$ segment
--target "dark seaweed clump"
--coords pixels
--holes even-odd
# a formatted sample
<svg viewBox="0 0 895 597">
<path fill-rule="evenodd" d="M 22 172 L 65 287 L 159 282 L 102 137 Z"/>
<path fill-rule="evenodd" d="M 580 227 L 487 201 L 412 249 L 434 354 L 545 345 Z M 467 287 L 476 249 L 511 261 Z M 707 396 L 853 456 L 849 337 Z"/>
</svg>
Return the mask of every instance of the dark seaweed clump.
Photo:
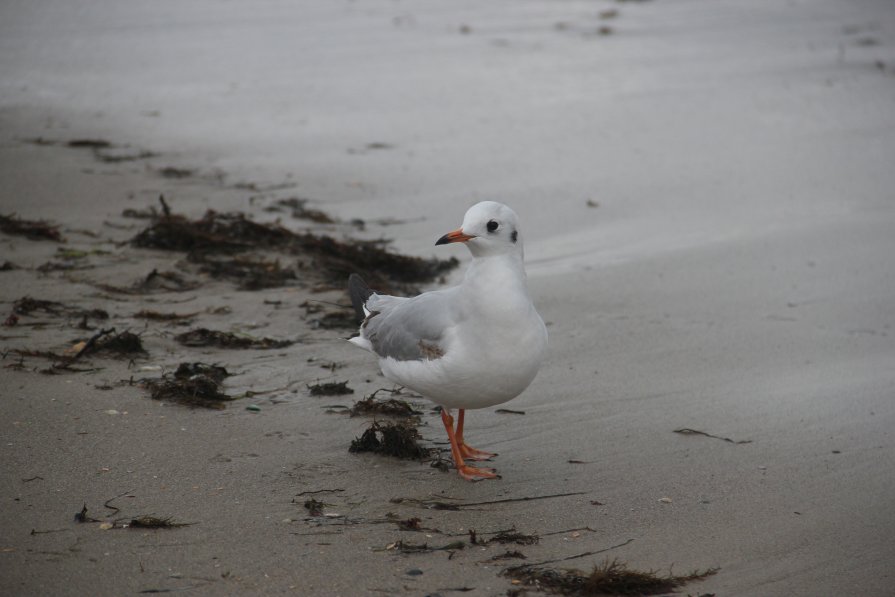
<svg viewBox="0 0 895 597">
<path fill-rule="evenodd" d="M 78 354 L 105 353 L 120 357 L 130 357 L 147 353 L 142 344 L 142 340 L 138 335 L 128 331 L 117 333 L 113 330 L 98 337 L 96 336 L 87 341 L 87 346 Z"/>
<path fill-rule="evenodd" d="M 149 274 L 130 285 L 122 287 L 105 284 L 96 284 L 97 287 L 110 292 L 135 295 L 163 292 L 181 292 L 197 288 L 198 284 L 189 281 L 176 272 L 166 271 L 160 272 L 154 268 Z"/>
<path fill-rule="evenodd" d="M 310 259 L 310 266 L 303 265 L 305 275 L 341 287 L 351 272 L 361 274 L 373 287 L 386 292 L 397 290 L 412 291 L 408 285 L 431 281 L 456 267 L 460 263 L 455 257 L 445 260 L 425 259 L 397 254 L 387 250 L 384 241 L 337 240 L 329 236 L 293 232 L 278 224 L 261 224 L 248 219 L 244 213 L 221 213 L 209 210 L 200 218 L 194 220 L 172 212 L 162 198 L 162 212 L 153 218 L 150 225 L 130 241 L 134 246 L 192 253 L 232 253 L 260 249 L 274 249 Z M 204 263 L 210 273 L 218 272 L 231 278 L 251 279 L 252 274 L 238 270 L 257 269 L 259 262 L 248 260 L 241 262 Z M 277 283 L 291 279 L 284 268 Z M 191 260 L 209 262 L 207 256 L 192 255 Z M 262 267 L 269 267 L 269 262 L 261 262 Z"/>
<path fill-rule="evenodd" d="M 380 415 L 404 418 L 412 417 L 422 414 L 420 411 L 414 410 L 413 406 L 405 401 L 393 398 L 384 400 L 376 400 L 374 394 L 360 401 L 356 402 L 349 411 L 351 416 L 370 415 Z"/>
<path fill-rule="evenodd" d="M 505 531 L 501 531 L 496 534 L 487 540 L 486 543 L 514 544 L 521 545 L 530 545 L 537 544 L 541 538 L 537 535 L 530 535 L 517 532 L 515 529 Z"/>
<path fill-rule="evenodd" d="M 14 215 L 4 215 L 0 214 L 0 231 L 10 235 L 14 235 L 23 236 L 31 240 L 49 240 L 62 243 L 63 239 L 59 230 L 58 226 L 50 224 L 43 220 L 29 220 L 21 219 Z"/>
<path fill-rule="evenodd" d="M 349 452 L 354 453 L 370 452 L 403 459 L 422 460 L 430 455 L 431 450 L 420 446 L 418 442 L 421 438 L 418 431 L 415 427 L 401 423 L 385 423 L 373 422 L 369 428 L 365 430 L 361 437 L 352 441 Z"/>
<path fill-rule="evenodd" d="M 565 595 L 584 596 L 629 595 L 650 595 L 665 594 L 692 581 L 702 580 L 716 573 L 719 569 L 713 568 L 702 571 L 695 571 L 687 575 L 680 576 L 668 575 L 660 576 L 654 571 L 645 572 L 628 569 L 626 564 L 615 559 L 606 560 L 594 567 L 589 575 L 575 570 L 561 570 L 524 566 L 513 567 L 506 570 L 505 575 L 541 590 Z"/>
<path fill-rule="evenodd" d="M 101 309 L 82 309 L 64 304 L 60 302 L 41 299 L 36 299 L 29 296 L 25 296 L 13 302 L 13 314 L 18 315 L 30 315 L 35 312 L 41 312 L 50 315 L 60 315 L 68 317 L 89 318 L 104 320 L 109 318 L 108 313 Z"/>
<path fill-rule="evenodd" d="M 284 340 L 277 340 L 269 338 L 258 338 L 202 328 L 197 328 L 178 335 L 174 338 L 183 345 L 193 347 L 211 347 L 244 349 L 248 348 L 263 349 L 269 349 L 280 348 L 292 345 L 294 341 Z"/>
<path fill-rule="evenodd" d="M 148 380 L 144 382 L 150 391 L 151 398 L 157 400 L 164 400 L 194 406 L 216 409 L 223 409 L 226 402 L 234 400 L 235 396 L 229 396 L 221 391 L 222 382 L 229 374 L 224 367 L 197 362 L 192 363 L 181 363 L 173 375 L 166 375 L 156 380 Z"/>
<path fill-rule="evenodd" d="M 131 519 L 128 524 L 132 528 L 176 528 L 190 525 L 192 523 L 182 523 L 174 521 L 172 517 L 162 518 L 150 515 L 143 515 Z"/>
<path fill-rule="evenodd" d="M 344 395 L 353 394 L 354 390 L 347 385 L 348 381 L 342 382 L 335 382 L 317 383 L 312 385 L 308 385 L 308 389 L 311 396 L 323 396 Z"/>
<path fill-rule="evenodd" d="M 241 290 L 258 290 L 283 286 L 297 278 L 294 270 L 282 267 L 279 260 L 270 261 L 239 256 L 232 258 L 224 258 L 212 257 L 205 253 L 198 252 L 189 254 L 189 261 L 199 264 L 200 272 L 205 273 L 216 279 L 224 279 L 236 282 Z"/>
<path fill-rule="evenodd" d="M 184 216 L 170 213 L 170 209 L 164 204 L 165 208 L 162 214 L 154 220 L 150 226 L 139 233 L 131 242 L 136 246 L 140 247 L 189 252 L 193 251 L 224 252 L 242 251 L 259 247 L 278 247 L 287 246 L 294 236 L 292 232 L 278 225 L 254 223 L 241 213 L 220 213 L 210 210 L 199 220 L 191 220 Z"/>
</svg>

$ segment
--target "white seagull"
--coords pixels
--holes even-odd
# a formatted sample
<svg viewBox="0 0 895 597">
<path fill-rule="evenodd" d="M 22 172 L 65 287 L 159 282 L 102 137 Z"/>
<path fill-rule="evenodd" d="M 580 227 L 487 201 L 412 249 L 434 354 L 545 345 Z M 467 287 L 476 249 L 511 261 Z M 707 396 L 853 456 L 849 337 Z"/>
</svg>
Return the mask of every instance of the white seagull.
<svg viewBox="0 0 895 597">
<path fill-rule="evenodd" d="M 452 288 L 427 292 L 409 299 L 375 293 L 356 273 L 349 276 L 349 294 L 361 323 L 359 335 L 349 341 L 377 355 L 382 372 L 392 382 L 410 388 L 442 407 L 441 416 L 450 441 L 454 463 L 460 475 L 469 480 L 497 477 L 494 469 L 470 467 L 463 460 L 484 460 L 497 455 L 472 448 L 464 442 L 464 410 L 488 407 L 514 399 L 527 388 L 538 372 L 547 348 L 547 330 L 530 299 L 523 262 L 523 241 L 515 211 L 500 203 L 486 200 L 473 206 L 466 213 L 461 227 L 442 236 L 435 245 L 464 242 L 474 256 L 462 283 Z M 450 410 L 459 409 L 456 430 Z"/>
</svg>

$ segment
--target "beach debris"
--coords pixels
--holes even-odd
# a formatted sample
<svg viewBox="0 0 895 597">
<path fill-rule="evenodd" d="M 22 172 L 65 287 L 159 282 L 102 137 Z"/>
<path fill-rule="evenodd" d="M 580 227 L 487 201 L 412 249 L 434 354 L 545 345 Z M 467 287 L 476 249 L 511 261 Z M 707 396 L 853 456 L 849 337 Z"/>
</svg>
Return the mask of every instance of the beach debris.
<svg viewBox="0 0 895 597">
<path fill-rule="evenodd" d="M 199 375 L 205 376 L 221 384 L 224 379 L 230 375 L 226 368 L 218 365 L 209 364 L 201 362 L 185 362 L 179 364 L 174 374 L 175 379 L 187 379 Z"/>
<path fill-rule="evenodd" d="M 226 402 L 236 400 L 237 396 L 230 396 L 222 392 L 220 388 L 223 381 L 229 374 L 224 367 L 198 362 L 181 363 L 173 375 L 165 374 L 161 378 L 153 380 L 143 380 L 143 385 L 148 388 L 152 399 L 157 400 L 164 400 L 194 406 L 216 409 L 223 409 Z"/>
<path fill-rule="evenodd" d="M 188 260 L 199 265 L 199 272 L 207 274 L 216 279 L 222 279 L 237 282 L 240 289 L 245 290 L 257 290 L 284 286 L 291 281 L 296 279 L 295 271 L 281 267 L 279 260 L 270 261 L 239 256 L 231 258 L 217 258 L 202 252 L 195 252 L 188 255 Z"/>
<path fill-rule="evenodd" d="M 588 492 L 568 492 L 563 493 L 534 496 L 527 496 L 515 498 L 505 498 L 493 500 L 474 502 L 466 502 L 458 501 L 453 503 L 436 500 L 429 498 L 407 498 L 399 497 L 390 499 L 390 502 L 396 504 L 405 504 L 414 505 L 425 509 L 446 510 L 459 510 L 470 507 L 542 500 L 574 496 L 584 495 Z"/>
<path fill-rule="evenodd" d="M 251 221 L 242 213 L 219 213 L 209 209 L 201 219 L 191 220 L 184 216 L 172 213 L 163 196 L 159 198 L 162 205 L 162 213 L 152 221 L 150 225 L 131 240 L 132 244 L 139 247 L 178 251 L 234 252 L 260 247 L 284 247 L 289 245 L 295 235 L 284 227 L 274 224 L 261 224 Z"/>
<path fill-rule="evenodd" d="M 658 502 L 668 504 L 673 503 L 673 502 L 672 498 L 667 497 L 663 497 L 658 499 Z"/>
<path fill-rule="evenodd" d="M 500 414 L 509 414 L 524 415 L 527 413 L 524 411 L 501 408 L 495 410 L 495 413 Z"/>
<path fill-rule="evenodd" d="M 139 311 L 132 316 L 134 318 L 141 319 L 145 319 L 153 321 L 166 321 L 170 322 L 187 320 L 196 317 L 199 313 L 187 313 L 183 314 L 173 313 L 164 313 L 156 311 L 143 309 Z"/>
<path fill-rule="evenodd" d="M 20 269 L 17 265 L 12 262 L 8 260 L 4 260 L 0 265 L 0 271 L 11 271 L 15 270 Z"/>
<path fill-rule="evenodd" d="M 160 272 L 155 268 L 147 275 L 128 286 L 123 287 L 106 284 L 96 284 L 96 287 L 109 292 L 134 295 L 139 294 L 149 294 L 163 292 L 182 292 L 198 288 L 199 284 L 187 280 L 177 272 L 166 271 Z"/>
<path fill-rule="evenodd" d="M 277 340 L 269 338 L 257 338 L 246 335 L 237 335 L 233 333 L 213 330 L 205 328 L 197 328 L 175 336 L 175 340 L 184 346 L 195 347 L 205 347 L 234 348 L 243 349 L 247 348 L 262 349 L 270 349 L 281 348 L 292 345 L 294 341 L 284 340 Z"/>
<path fill-rule="evenodd" d="M 246 410 L 250 411 L 251 412 L 260 412 L 261 408 L 257 405 L 253 404 L 246 406 Z"/>
<path fill-rule="evenodd" d="M 100 522 L 99 520 L 88 516 L 88 510 L 85 502 L 82 509 L 74 515 L 75 521 L 79 523 Z"/>
<path fill-rule="evenodd" d="M 141 339 L 138 335 L 126 330 L 117 334 L 115 328 L 101 330 L 86 340 L 78 342 L 68 350 L 73 354 L 72 361 L 84 355 L 100 353 L 105 353 L 120 357 L 129 357 L 142 354 L 149 354 L 143 347 Z"/>
<path fill-rule="evenodd" d="M 41 299 L 36 299 L 29 296 L 25 296 L 13 302 L 13 307 L 12 314 L 19 316 L 28 316 L 35 312 L 41 312 L 50 315 L 60 315 L 72 318 L 80 318 L 87 317 L 93 319 L 105 320 L 109 318 L 109 314 L 105 311 L 101 309 L 82 309 L 64 304 L 60 302 Z"/>
<path fill-rule="evenodd" d="M 383 551 L 393 551 L 401 553 L 421 553 L 437 551 L 455 551 L 465 549 L 466 545 L 463 541 L 455 541 L 439 547 L 431 547 L 426 543 L 419 544 L 400 540 L 387 544 Z"/>
<path fill-rule="evenodd" d="M 359 323 L 356 318 L 353 308 L 349 305 L 342 305 L 334 303 L 325 303 L 332 304 L 340 308 L 337 310 L 327 310 L 323 301 L 310 300 L 306 300 L 298 306 L 305 309 L 305 315 L 322 314 L 320 317 L 308 320 L 310 324 L 313 328 L 324 329 L 357 329 Z"/>
<path fill-rule="evenodd" d="M 380 390 L 376 390 L 374 393 L 361 400 L 354 403 L 349 412 L 352 417 L 363 415 L 376 415 L 406 418 L 421 415 L 423 412 L 415 410 L 411 404 L 403 400 L 392 398 L 378 401 L 375 397 Z"/>
<path fill-rule="evenodd" d="M 80 512 L 79 510 L 74 516 L 75 521 L 79 523 L 99 523 L 100 530 L 105 530 L 131 528 L 148 529 L 165 528 L 175 528 L 189 526 L 195 523 L 183 523 L 174 521 L 172 517 L 163 518 L 152 515 L 144 515 L 106 520 L 102 520 L 94 518 L 88 515 L 88 510 L 85 502 Z M 114 511 L 113 515 L 118 513 L 120 509 L 108 503 L 116 498 L 112 498 L 106 502 L 106 507 Z M 32 530 L 32 534 L 36 534 Z"/>
<path fill-rule="evenodd" d="M 174 167 L 172 166 L 167 166 L 157 170 L 158 174 L 165 178 L 178 179 L 186 178 L 194 175 L 195 171 L 191 169 Z"/>
<path fill-rule="evenodd" d="M 307 220 L 317 223 L 324 224 L 332 224 L 338 221 L 333 218 L 321 210 L 305 207 L 310 200 L 296 197 L 290 197 L 292 198 L 280 199 L 264 210 L 268 212 L 281 212 L 288 208 L 293 218 Z"/>
<path fill-rule="evenodd" d="M 730 438 L 722 437 L 718 436 L 702 431 L 689 428 L 682 428 L 672 431 L 675 433 L 686 435 L 698 435 L 716 439 L 719 439 L 729 443 L 738 444 L 745 444 L 752 443 L 752 440 L 742 440 L 736 441 Z"/>
<path fill-rule="evenodd" d="M 421 531 L 422 529 L 421 524 L 422 520 L 417 517 L 411 517 L 411 518 L 399 520 L 395 521 L 399 529 L 407 531 Z"/>
<path fill-rule="evenodd" d="M 103 149 L 112 147 L 112 143 L 106 140 L 98 139 L 83 138 L 81 139 L 73 139 L 67 142 L 66 145 L 71 148 Z"/>
<path fill-rule="evenodd" d="M 527 559 L 527 557 L 522 553 L 518 551 L 511 551 L 507 550 L 502 554 L 498 554 L 491 557 L 489 561 L 498 561 L 510 559 Z"/>
<path fill-rule="evenodd" d="M 509 530 L 501 531 L 497 533 L 486 541 L 484 542 L 487 544 L 493 543 L 508 544 L 510 543 L 520 545 L 532 545 L 537 544 L 540 540 L 540 536 L 533 534 L 530 535 L 517 532 L 515 528 Z"/>
<path fill-rule="evenodd" d="M 433 450 L 421 447 L 418 442 L 421 437 L 416 427 L 402 423 L 382 423 L 374 421 L 364 432 L 360 438 L 355 438 L 352 442 L 348 452 L 355 453 L 370 452 L 382 455 L 411 460 L 421 460 L 429 456 Z"/>
<path fill-rule="evenodd" d="M 453 257 L 447 260 L 425 259 L 397 254 L 387 250 L 385 241 L 337 240 L 329 236 L 293 232 L 280 225 L 256 223 L 240 212 L 221 213 L 210 210 L 197 220 L 173 213 L 161 196 L 162 213 L 152 219 L 150 225 L 131 240 L 133 246 L 185 252 L 220 253 L 242 252 L 261 248 L 274 249 L 307 258 L 311 263 L 300 263 L 303 274 L 342 288 L 349 273 L 357 272 L 384 293 L 397 290 L 410 291 L 413 284 L 431 281 L 458 266 L 460 261 Z"/>
<path fill-rule="evenodd" d="M 665 594 L 690 582 L 704 579 L 717 573 L 718 568 L 711 568 L 701 571 L 697 570 L 685 575 L 660 575 L 655 571 L 641 571 L 630 569 L 623 561 L 606 559 L 594 566 L 589 574 L 576 570 L 562 570 L 524 565 L 508 568 L 502 573 L 506 576 L 521 581 L 523 585 L 535 587 L 540 590 L 566 595 L 594 596 L 599 595 L 652 595 Z"/>
<path fill-rule="evenodd" d="M 154 529 L 159 528 L 175 528 L 189 526 L 195 523 L 184 523 L 174 521 L 172 517 L 163 518 L 150 515 L 142 515 L 133 518 L 124 526 L 128 526 L 132 528 L 136 528 L 145 529 L 150 528 Z"/>
<path fill-rule="evenodd" d="M 347 385 L 348 381 L 342 382 L 330 382 L 311 384 L 307 385 L 307 387 L 311 396 L 328 396 L 353 394 L 354 390 Z"/>
<path fill-rule="evenodd" d="M 48 240 L 56 242 L 64 242 L 58 227 L 51 224 L 44 220 L 29 220 L 18 218 L 15 214 L 5 215 L 0 214 L 0 231 L 6 234 L 12 235 L 23 236 L 31 240 Z"/>
<path fill-rule="evenodd" d="M 308 511 L 311 516 L 323 516 L 323 509 L 326 504 L 313 498 L 310 498 L 304 502 L 304 506 Z"/>
</svg>

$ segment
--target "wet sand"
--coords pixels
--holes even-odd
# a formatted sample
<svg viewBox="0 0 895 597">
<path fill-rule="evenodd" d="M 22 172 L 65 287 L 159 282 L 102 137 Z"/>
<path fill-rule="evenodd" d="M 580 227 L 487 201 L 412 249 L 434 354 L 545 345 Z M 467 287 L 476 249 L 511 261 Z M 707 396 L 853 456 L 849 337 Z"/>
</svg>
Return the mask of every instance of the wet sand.
<svg viewBox="0 0 895 597">
<path fill-rule="evenodd" d="M 87 324 L 139 332 L 148 353 L 133 360 L 90 357 L 83 372 L 42 375 L 48 361 L 29 356 L 19 368 L 15 349 L 62 351 L 94 332 L 76 329 L 80 318 L 34 313 L 1 330 L 4 467 L 0 576 L 9 594 L 112 595 L 166 590 L 199 594 L 450 594 L 501 595 L 519 587 L 500 574 L 507 566 L 592 554 L 552 565 L 586 569 L 610 556 L 637 568 L 681 572 L 718 567 L 718 574 L 682 589 L 682 594 L 791 595 L 892 593 L 895 399 L 895 212 L 891 203 L 895 27 L 885 2 L 777 6 L 726 2 L 708 11 L 703 3 L 523 4 L 511 13 L 464 4 L 410 12 L 389 5 L 317 7 L 304 17 L 277 3 L 253 21 L 234 6 L 209 22 L 198 1 L 165 16 L 150 9 L 3 7 L 0 213 L 59 223 L 65 245 L 0 234 L 3 257 L 21 268 L 1 273 L 3 319 L 23 295 L 108 311 L 110 319 Z M 467 436 L 475 446 L 496 452 L 502 480 L 472 484 L 423 463 L 347 453 L 371 420 L 340 411 L 387 384 L 367 354 L 345 343 L 349 331 L 317 328 L 305 300 L 344 301 L 339 291 L 318 292 L 304 284 L 250 291 L 201 275 L 196 289 L 140 295 L 106 292 L 96 285 L 128 286 L 154 270 L 192 272 L 183 255 L 126 245 L 148 222 L 121 216 L 123 210 L 156 206 L 161 193 L 179 214 L 242 211 L 261 221 L 343 237 L 394 239 L 394 250 L 423 257 L 465 257 L 461 249 L 430 246 L 479 198 L 498 199 L 514 206 L 524 222 L 532 293 L 551 334 L 550 358 L 529 390 L 504 407 L 526 413 L 472 412 Z M 136 381 L 196 360 L 227 366 L 226 393 L 265 392 L 236 400 L 219 412 L 152 400 Z M 198 326 L 298 342 L 272 351 L 184 348 L 173 337 Z M 178 62 L 178 52 L 202 40 L 217 48 L 214 33 L 251 40 L 242 51 Z M 264 209 L 297 195 L 343 223 L 322 225 Z M 140 159 L 105 163 L 66 140 L 105 139 Z M 468 530 L 482 537 L 510 528 L 541 536 L 537 545 L 470 545 Z M 172 529 L 101 528 L 100 524 L 147 514 L 194 524 Z M 422 412 L 420 430 L 427 446 L 446 446 L 439 419 L 426 401 L 410 398 Z M 136 319 L 140 309 L 197 314 L 189 326 Z M 308 384 L 347 380 L 351 396 L 310 397 Z M 85 252 L 72 270 L 38 271 L 42 263 L 60 262 L 59 247 Z M 465 541 L 464 548 L 400 554 L 397 541 L 438 548 Z M 426 509 L 413 499 L 472 505 L 455 510 Z M 324 503 L 322 515 L 312 515 L 303 505 L 311 497 Z M 270 30 L 285 40 L 281 47 L 259 43 Z M 163 176 L 166 167 L 193 170 L 182 179 Z M 527 560 L 493 560 L 508 551 L 523 552 Z M 414 518 L 424 530 L 402 530 L 397 522 Z M 98 523 L 74 522 L 83 505 Z"/>
</svg>

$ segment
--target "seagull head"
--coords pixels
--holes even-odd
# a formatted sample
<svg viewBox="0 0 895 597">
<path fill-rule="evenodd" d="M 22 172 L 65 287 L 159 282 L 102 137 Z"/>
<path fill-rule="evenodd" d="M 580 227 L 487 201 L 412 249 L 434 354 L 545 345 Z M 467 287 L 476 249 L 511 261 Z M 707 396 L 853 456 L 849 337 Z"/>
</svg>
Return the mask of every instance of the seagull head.
<svg viewBox="0 0 895 597">
<path fill-rule="evenodd" d="M 464 242 L 475 257 L 517 253 L 522 254 L 522 241 L 516 213 L 506 205 L 492 201 L 483 201 L 472 206 L 466 213 L 461 227 L 440 237 L 435 245 Z"/>
</svg>

